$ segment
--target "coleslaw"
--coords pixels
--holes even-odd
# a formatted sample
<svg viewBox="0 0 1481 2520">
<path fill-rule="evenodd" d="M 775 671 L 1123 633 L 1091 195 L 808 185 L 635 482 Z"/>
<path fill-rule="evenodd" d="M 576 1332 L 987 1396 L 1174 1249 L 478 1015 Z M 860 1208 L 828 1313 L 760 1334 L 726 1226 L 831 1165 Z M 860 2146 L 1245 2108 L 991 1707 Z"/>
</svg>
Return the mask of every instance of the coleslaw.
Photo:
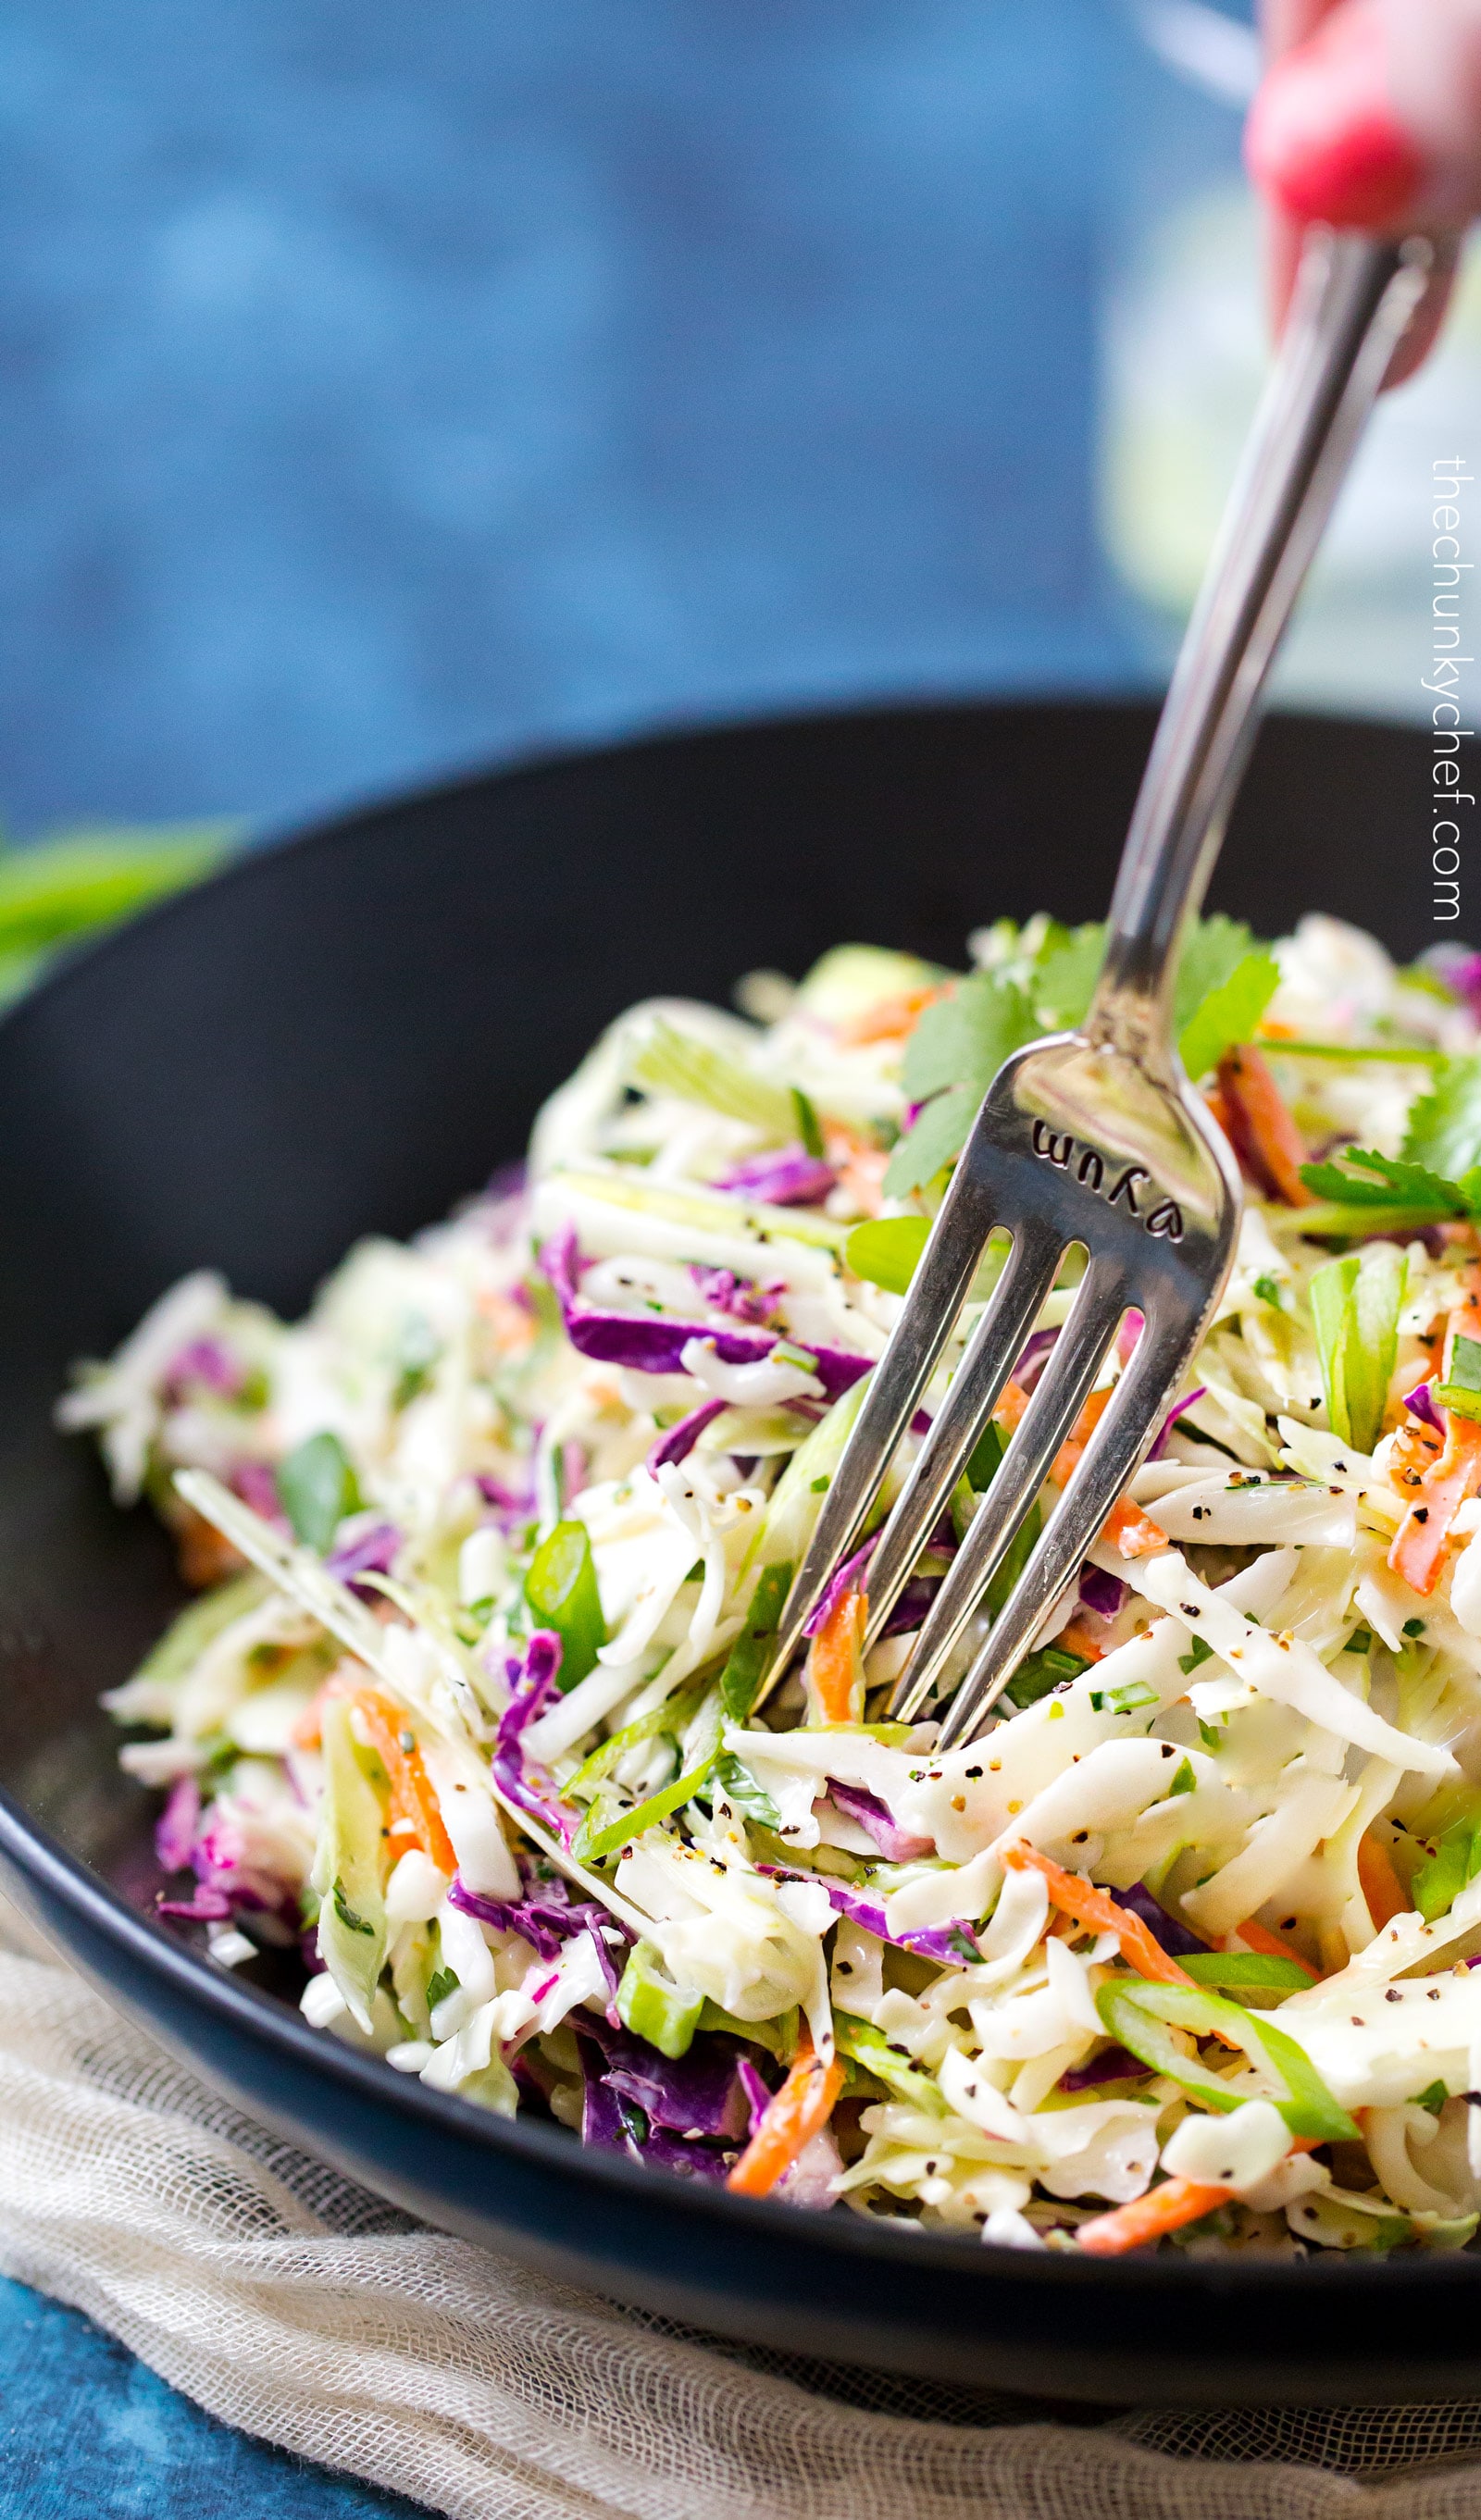
<svg viewBox="0 0 1481 2520">
<path fill-rule="evenodd" d="M 292 1326 L 198 1271 L 165 1294 L 108 1364 L 81 1366 L 59 1420 L 97 1435 L 120 1505 L 148 1496 L 176 1534 L 195 1598 L 132 1680 L 108 1694 L 128 1773 L 162 1791 L 159 1908 L 228 1966 L 301 1947 L 310 2022 L 494 2113 L 535 2112 L 655 2168 L 805 2206 L 889 2215 L 1024 2250 L 1464 2247 L 1481 2206 L 1481 958 L 1451 950 L 1405 970 L 1359 931 L 1316 916 L 1273 949 L 1218 919 L 1189 940 L 1178 990 L 1182 1053 L 1240 1154 L 1248 1194 L 1236 1264 L 1195 1364 L 1131 1487 L 977 1742 L 937 1757 L 935 1722 L 890 1723 L 889 1690 L 1076 1297 L 1073 1253 L 880 1643 L 861 1651 L 870 1547 L 1002 1264 L 994 1244 L 861 1550 L 829 1590 L 802 1664 L 778 1676 L 769 1649 L 785 1593 L 985 1084 L 1009 1050 L 1084 1012 L 1104 937 L 1041 919 L 980 931 L 965 974 L 870 947 L 837 948 L 799 985 L 753 973 L 734 1014 L 682 1000 L 649 1002 L 620 1017 L 538 1116 L 527 1165 L 409 1244 L 361 1242 Z M 1051 1510 L 1141 1329 L 1130 1313 L 1037 1509 Z M 1017 1571 L 1010 1558 L 981 1608 L 987 1622 Z"/>
</svg>

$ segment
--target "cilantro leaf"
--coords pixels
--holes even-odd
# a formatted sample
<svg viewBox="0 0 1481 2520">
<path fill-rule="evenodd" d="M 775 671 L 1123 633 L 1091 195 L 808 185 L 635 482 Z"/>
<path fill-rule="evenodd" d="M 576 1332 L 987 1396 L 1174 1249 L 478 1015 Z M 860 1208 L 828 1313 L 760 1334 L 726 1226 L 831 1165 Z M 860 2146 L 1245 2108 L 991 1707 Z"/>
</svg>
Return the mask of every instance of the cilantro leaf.
<svg viewBox="0 0 1481 2520">
<path fill-rule="evenodd" d="M 1180 956 L 1174 998 L 1174 1027 L 1180 1035 L 1192 1021 L 1205 1000 L 1217 990 L 1222 990 L 1251 954 L 1264 952 L 1245 923 L 1219 914 L 1191 923 Z"/>
<path fill-rule="evenodd" d="M 1040 1028 L 1024 993 L 1012 982 L 989 971 L 965 977 L 950 994 L 924 1011 L 909 1042 L 901 1079 L 908 1097 L 926 1105 L 911 1130 L 896 1144 L 883 1185 L 888 1195 L 899 1196 L 923 1187 L 961 1151 L 983 1095 L 1007 1057 L 1038 1036 Z"/>
<path fill-rule="evenodd" d="M 966 1141 L 985 1088 L 965 1084 L 956 1086 L 927 1102 L 911 1131 L 897 1143 L 885 1173 L 883 1187 L 887 1196 L 899 1197 L 925 1187 L 944 1166 L 954 1160 Z"/>
<path fill-rule="evenodd" d="M 1436 1069 L 1430 1090 L 1416 1100 L 1412 1107 L 1401 1154 L 1455 1182 L 1481 1165 L 1481 1053 L 1449 1058 Z"/>
<path fill-rule="evenodd" d="M 302 1442 L 278 1464 L 275 1480 L 278 1500 L 298 1540 L 322 1555 L 329 1552 L 340 1520 L 360 1508 L 362 1502 L 354 1470 L 338 1435 L 326 1429 Z"/>
<path fill-rule="evenodd" d="M 1260 947 L 1244 954 L 1225 978 L 1200 1000 L 1180 1033 L 1180 1053 L 1188 1077 L 1194 1082 L 1218 1065 L 1230 1049 L 1251 1038 L 1279 981 L 1279 969 L 1273 956 Z"/>
<path fill-rule="evenodd" d="M 1006 1058 L 1045 1030 L 1076 1026 L 1088 1010 L 1105 951 L 1105 925 L 1093 922 L 1072 930 L 1052 922 L 1021 985 L 999 970 L 980 970 L 962 979 L 920 1015 L 907 1047 L 901 1078 L 908 1100 L 925 1106 L 892 1152 L 883 1187 L 892 1198 L 922 1189 L 960 1153 L 982 1097 Z M 1234 1043 L 1250 1037 L 1279 977 L 1274 960 L 1241 923 L 1218 915 L 1191 928 L 1180 964 L 1175 1010 L 1187 1068 L 1194 1078 L 1208 1071 Z"/>
<path fill-rule="evenodd" d="M 1272 961 L 1244 923 L 1218 914 L 1191 925 L 1181 953 L 1175 995 L 1174 1023 L 1180 1035 L 1194 1022 L 1209 1001 L 1238 979 L 1240 988 L 1230 1003 L 1227 1047 L 1252 1030 L 1279 976 Z M 1104 955 L 1107 929 L 1099 922 L 1070 930 L 1052 924 L 1037 958 L 1031 987 L 1036 1005 L 1051 1027 L 1078 1025 L 1087 1012 Z M 1188 1072 L 1195 1076 L 1217 1061 L 1211 1058 Z M 1269 983 L 1255 1001 L 1268 975 Z"/>
<path fill-rule="evenodd" d="M 1079 1023 L 1088 1010 L 1104 955 L 1108 929 L 1103 922 L 1092 922 L 1071 930 L 1053 923 L 1036 958 L 1032 986 L 1034 1000 L 1050 1028 L 1069 1028 Z"/>
<path fill-rule="evenodd" d="M 1036 1036 L 1041 1029 L 1023 993 L 1014 983 L 986 970 L 966 976 L 951 993 L 923 1011 L 909 1040 L 901 1079 L 909 1101 L 921 1102 L 953 1086 L 976 1084 L 979 1100 L 1006 1058 Z"/>
<path fill-rule="evenodd" d="M 1412 1160 L 1389 1158 L 1374 1150 L 1345 1148 L 1337 1160 L 1302 1166 L 1301 1179 L 1318 1196 L 1357 1207 L 1401 1207 L 1431 1211 L 1437 1219 L 1465 1213 L 1470 1202 L 1467 1193 L 1481 1188 L 1481 1177 L 1468 1186 Z"/>
</svg>

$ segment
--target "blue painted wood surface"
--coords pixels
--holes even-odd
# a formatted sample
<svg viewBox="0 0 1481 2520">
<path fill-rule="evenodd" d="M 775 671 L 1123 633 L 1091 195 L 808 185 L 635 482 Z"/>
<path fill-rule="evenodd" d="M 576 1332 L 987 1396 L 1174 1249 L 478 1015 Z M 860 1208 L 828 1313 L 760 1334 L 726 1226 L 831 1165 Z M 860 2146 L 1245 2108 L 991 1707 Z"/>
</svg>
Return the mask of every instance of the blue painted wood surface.
<svg viewBox="0 0 1481 2520">
<path fill-rule="evenodd" d="M 293 2457 L 220 2424 L 163 2383 L 82 2315 L 0 2278 L 0 2512 L 6 2520 L 206 2520 L 206 2515 L 235 2510 L 257 2520 L 410 2520 L 425 2507 Z"/>
</svg>

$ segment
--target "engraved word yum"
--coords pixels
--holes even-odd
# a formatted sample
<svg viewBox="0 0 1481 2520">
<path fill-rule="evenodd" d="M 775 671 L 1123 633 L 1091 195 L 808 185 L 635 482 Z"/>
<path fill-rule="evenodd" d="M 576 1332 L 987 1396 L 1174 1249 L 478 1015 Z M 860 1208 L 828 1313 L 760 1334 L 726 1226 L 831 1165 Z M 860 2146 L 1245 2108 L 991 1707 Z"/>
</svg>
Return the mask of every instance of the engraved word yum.
<svg viewBox="0 0 1481 2520">
<path fill-rule="evenodd" d="M 1081 1147 L 1074 1168 L 1076 1180 L 1093 1192 L 1105 1197 L 1110 1206 L 1123 1201 L 1131 1214 L 1141 1220 L 1149 1234 L 1181 1241 L 1185 1231 L 1183 1213 L 1174 1199 L 1164 1198 L 1145 1215 L 1137 1202 L 1137 1184 L 1151 1185 L 1151 1177 L 1144 1167 L 1134 1163 L 1125 1167 L 1108 1192 L 1104 1189 L 1105 1165 L 1101 1154 L 1091 1146 Z M 1076 1152 L 1076 1141 L 1069 1133 L 1055 1134 L 1043 1119 L 1035 1119 L 1032 1130 L 1033 1153 L 1060 1169 L 1069 1169 Z"/>
</svg>

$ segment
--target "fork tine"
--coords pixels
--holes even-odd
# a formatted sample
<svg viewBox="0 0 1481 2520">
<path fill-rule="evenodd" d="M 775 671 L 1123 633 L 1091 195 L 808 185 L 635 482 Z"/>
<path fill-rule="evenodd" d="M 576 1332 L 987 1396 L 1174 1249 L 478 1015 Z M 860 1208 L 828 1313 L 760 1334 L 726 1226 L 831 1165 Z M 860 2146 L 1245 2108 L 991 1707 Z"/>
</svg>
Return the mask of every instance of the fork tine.
<svg viewBox="0 0 1481 2520">
<path fill-rule="evenodd" d="M 937 1747 L 943 1750 L 969 1741 L 1008 1682 L 1045 1613 L 1089 1550 L 1156 1433 L 1158 1403 L 1181 1376 L 1195 1345 L 1199 1323 L 1181 1321 L 1158 1328 L 1148 1321 L 1106 1411 L 1047 1527 L 983 1647 L 946 1712 Z"/>
<path fill-rule="evenodd" d="M 893 1455 L 956 1324 L 996 1219 L 987 1185 L 965 1157 L 957 1170 L 926 1243 L 887 1348 L 871 1375 L 861 1410 L 824 1501 L 810 1544 L 784 1606 L 764 1699 L 787 1668 L 806 1625 L 833 1571 L 854 1549 Z"/>
<path fill-rule="evenodd" d="M 890 1714 L 908 1720 L 918 1712 L 944 1672 L 965 1627 L 1070 1430 L 1092 1385 L 1128 1301 L 1126 1279 L 1120 1264 L 1092 1255 L 1072 1311 L 1033 1397 L 932 1605 L 914 1653 L 897 1686 Z"/>
<path fill-rule="evenodd" d="M 877 1641 L 919 1555 L 965 1468 L 1054 1281 L 1063 1250 L 1062 1235 L 1040 1220 L 1032 1218 L 1017 1235 L 993 1296 L 977 1325 L 939 1412 L 896 1502 L 869 1567 L 866 1650 Z"/>
</svg>

